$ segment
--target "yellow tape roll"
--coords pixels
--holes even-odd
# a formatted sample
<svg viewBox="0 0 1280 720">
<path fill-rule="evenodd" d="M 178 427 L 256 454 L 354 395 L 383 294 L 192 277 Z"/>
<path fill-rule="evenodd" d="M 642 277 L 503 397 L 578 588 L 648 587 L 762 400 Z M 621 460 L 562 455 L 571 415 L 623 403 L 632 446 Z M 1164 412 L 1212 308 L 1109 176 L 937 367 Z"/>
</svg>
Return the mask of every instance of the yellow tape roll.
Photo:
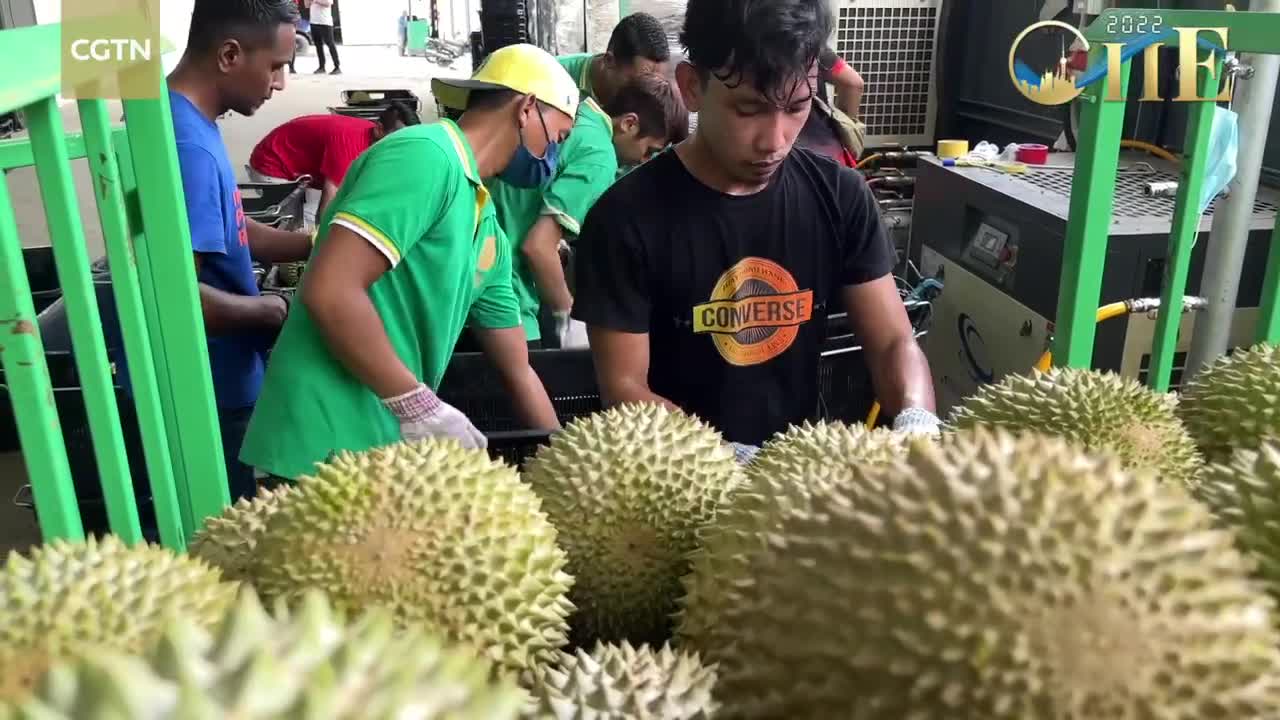
<svg viewBox="0 0 1280 720">
<path fill-rule="evenodd" d="M 966 156 L 969 152 L 969 144 L 967 140 L 942 140 L 938 142 L 937 151 L 937 157 L 944 159 L 955 159 Z"/>
</svg>

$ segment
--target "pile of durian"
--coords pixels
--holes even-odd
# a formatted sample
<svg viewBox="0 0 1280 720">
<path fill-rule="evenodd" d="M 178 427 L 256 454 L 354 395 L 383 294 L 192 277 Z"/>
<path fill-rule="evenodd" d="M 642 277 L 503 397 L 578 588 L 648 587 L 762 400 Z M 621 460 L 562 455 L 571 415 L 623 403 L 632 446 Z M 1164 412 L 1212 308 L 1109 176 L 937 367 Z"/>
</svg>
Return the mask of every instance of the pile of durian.
<svg viewBox="0 0 1280 720">
<path fill-rule="evenodd" d="M 1219 359 L 1174 396 L 1107 373 L 1059 369 L 989 385 L 952 414 L 941 437 L 915 439 L 837 422 L 795 426 L 772 440 L 744 467 L 717 432 L 693 417 L 652 405 L 624 405 L 571 423 L 519 469 L 447 440 L 429 440 L 337 455 L 309 476 L 233 506 L 201 527 L 187 552 L 123 544 L 111 536 L 75 544 L 56 542 L 10 558 L 0 574 L 0 718 L 118 720 L 210 719 L 385 720 L 634 720 L 740 718 L 895 720 L 1234 720 L 1280 716 L 1280 350 L 1262 345 Z"/>
</svg>

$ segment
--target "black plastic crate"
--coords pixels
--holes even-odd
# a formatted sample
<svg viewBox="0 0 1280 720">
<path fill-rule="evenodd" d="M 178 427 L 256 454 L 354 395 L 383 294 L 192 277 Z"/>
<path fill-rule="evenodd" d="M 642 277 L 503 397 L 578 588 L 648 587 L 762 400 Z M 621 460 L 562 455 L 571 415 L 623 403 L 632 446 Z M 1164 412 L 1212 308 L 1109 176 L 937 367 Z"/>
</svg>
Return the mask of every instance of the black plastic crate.
<svg viewBox="0 0 1280 720">
<path fill-rule="evenodd" d="M 407 104 L 416 111 L 420 109 L 421 103 L 420 99 L 415 93 L 408 89 L 399 88 L 393 89 L 371 89 L 360 88 L 340 91 L 340 100 L 344 105 L 354 107 L 377 107 L 379 111 L 394 102 L 399 102 Z"/>
<path fill-rule="evenodd" d="M 65 304 L 59 300 L 38 317 L 38 322 L 69 466 L 85 531 L 94 534 L 108 533 L 109 529 L 99 471 L 82 390 L 72 348 Z M 133 401 L 116 379 L 114 387 L 125 449 L 144 536 L 154 540 L 158 537 L 142 441 Z M 123 354 L 111 284 L 107 278 L 95 278 L 95 290 L 113 377 Z M 0 369 L 0 436 L 11 431 L 16 441 L 16 420 L 3 371 Z"/>
<path fill-rule="evenodd" d="M 441 399 L 463 412 L 481 432 L 487 434 L 529 431 L 516 417 L 505 387 L 497 371 L 482 353 L 474 352 L 454 353 L 439 389 Z M 546 388 L 562 424 L 575 418 L 592 414 L 602 408 L 590 350 L 536 350 L 530 352 L 530 363 Z"/>
</svg>

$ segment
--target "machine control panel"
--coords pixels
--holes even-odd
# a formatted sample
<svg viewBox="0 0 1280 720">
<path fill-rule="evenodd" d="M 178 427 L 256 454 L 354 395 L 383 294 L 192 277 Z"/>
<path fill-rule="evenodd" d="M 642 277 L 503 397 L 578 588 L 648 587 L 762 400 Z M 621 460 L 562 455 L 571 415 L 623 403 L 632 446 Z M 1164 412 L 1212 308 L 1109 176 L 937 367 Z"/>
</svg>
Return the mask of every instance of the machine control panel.
<svg viewBox="0 0 1280 720">
<path fill-rule="evenodd" d="M 1008 225 L 986 214 L 980 216 L 970 215 L 968 238 L 960 259 L 963 265 L 996 286 L 1006 286 L 1017 264 L 1018 244 L 1016 235 Z"/>
</svg>

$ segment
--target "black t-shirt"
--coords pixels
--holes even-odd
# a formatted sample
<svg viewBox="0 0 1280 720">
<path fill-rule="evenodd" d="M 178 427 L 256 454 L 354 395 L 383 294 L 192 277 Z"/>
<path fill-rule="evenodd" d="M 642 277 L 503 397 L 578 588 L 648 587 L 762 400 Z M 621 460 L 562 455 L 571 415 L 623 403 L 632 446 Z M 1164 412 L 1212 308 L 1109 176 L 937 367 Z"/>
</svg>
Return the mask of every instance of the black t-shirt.
<svg viewBox="0 0 1280 720">
<path fill-rule="evenodd" d="M 873 196 L 859 173 L 803 149 L 793 149 L 764 190 L 749 196 L 729 196 L 696 181 L 673 150 L 660 154 L 619 180 L 597 202 L 586 218 L 578 240 L 577 287 L 573 315 L 586 323 L 625 332 L 650 334 L 649 389 L 715 426 L 731 441 L 757 445 L 791 424 L 813 417 L 817 406 L 818 364 L 828 313 L 842 311 L 840 288 L 880 278 L 891 271 L 895 255 L 881 222 Z"/>
</svg>

